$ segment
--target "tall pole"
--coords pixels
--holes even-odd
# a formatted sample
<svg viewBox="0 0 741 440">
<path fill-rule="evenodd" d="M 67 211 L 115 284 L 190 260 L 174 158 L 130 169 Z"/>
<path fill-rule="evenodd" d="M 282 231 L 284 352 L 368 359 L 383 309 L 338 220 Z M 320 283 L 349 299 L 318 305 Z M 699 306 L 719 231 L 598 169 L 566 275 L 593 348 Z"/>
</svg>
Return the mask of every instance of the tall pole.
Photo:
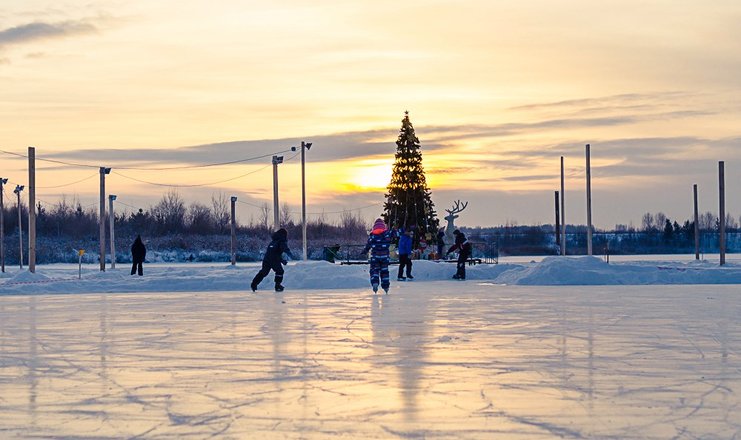
<svg viewBox="0 0 741 440">
<path fill-rule="evenodd" d="M 301 166 L 302 188 L 302 231 L 303 253 L 303 259 L 304 261 L 308 260 L 307 243 L 307 234 L 306 211 L 306 199 L 305 176 L 305 150 L 310 149 L 313 143 L 307 143 L 303 141 L 301 143 Z"/>
<path fill-rule="evenodd" d="M 28 219 L 29 223 L 28 228 L 29 233 L 28 248 L 29 246 L 28 258 L 29 272 L 35 273 L 36 259 L 36 223 L 35 178 L 35 147 L 28 147 L 28 154 L 29 180 L 28 184 L 29 190 L 28 194 L 29 200 L 29 214 Z"/>
<path fill-rule="evenodd" d="M 17 198 L 18 223 L 19 235 L 19 267 L 22 271 L 23 267 L 23 250 L 22 227 L 22 222 L 21 207 L 20 194 L 24 187 L 17 185 L 15 191 Z"/>
<path fill-rule="evenodd" d="M 561 241 L 560 232 L 560 221 L 559 214 L 560 216 L 559 201 L 559 191 L 554 191 L 555 205 L 555 228 L 556 244 L 559 248 L 560 253 L 560 245 Z"/>
<path fill-rule="evenodd" d="M 109 197 L 109 228 L 110 242 L 111 264 L 111 269 L 115 269 L 116 259 L 115 241 L 114 224 L 115 223 L 114 206 L 113 201 L 116 200 L 117 196 L 112 194 Z"/>
<path fill-rule="evenodd" d="M 719 233 L 720 265 L 725 265 L 726 260 L 725 255 L 726 251 L 725 222 L 725 194 L 724 171 L 724 161 L 719 161 L 719 214 L 720 228 Z"/>
<path fill-rule="evenodd" d="M 272 156 L 273 174 L 273 179 L 274 201 L 274 229 L 277 230 L 280 228 L 279 211 L 278 182 L 278 164 L 282 162 L 283 156 Z"/>
<path fill-rule="evenodd" d="M 695 252 L 695 256 L 696 260 L 700 259 L 699 251 L 700 249 L 700 235 L 699 222 L 698 199 L 698 189 L 697 184 L 693 184 L 694 212 L 694 232 Z"/>
<path fill-rule="evenodd" d="M 236 262 L 236 231 L 235 204 L 237 200 L 237 196 L 232 196 L 231 199 L 231 265 L 235 266 Z"/>
<path fill-rule="evenodd" d="M 586 186 L 587 208 L 587 255 L 593 255 L 592 248 L 592 221 L 591 198 L 591 169 L 590 148 L 590 144 L 586 144 Z"/>
<path fill-rule="evenodd" d="M 3 185 L 8 182 L 6 178 L 0 178 L 0 260 L 1 272 L 4 273 L 5 271 L 5 259 L 4 236 L 4 194 Z"/>
<path fill-rule="evenodd" d="M 560 186 L 561 208 L 561 255 L 566 256 L 566 233 L 565 210 L 565 202 L 564 179 L 564 158 L 562 155 L 560 158 L 560 167 L 561 175 Z"/>
<path fill-rule="evenodd" d="M 100 183 L 99 195 L 100 199 L 99 207 L 99 249 L 100 271 L 105 271 L 105 255 L 106 251 L 105 236 L 105 216 L 106 212 L 105 199 L 105 175 L 110 172 L 111 168 L 99 167 Z"/>
</svg>

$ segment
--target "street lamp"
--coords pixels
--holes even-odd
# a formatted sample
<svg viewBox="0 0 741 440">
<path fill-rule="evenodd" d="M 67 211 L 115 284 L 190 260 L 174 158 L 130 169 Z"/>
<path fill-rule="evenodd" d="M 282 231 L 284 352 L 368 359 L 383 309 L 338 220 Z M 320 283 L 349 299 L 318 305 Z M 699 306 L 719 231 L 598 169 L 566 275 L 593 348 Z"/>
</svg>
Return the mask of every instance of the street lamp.
<svg viewBox="0 0 741 440">
<path fill-rule="evenodd" d="M 306 201 L 305 178 L 305 150 L 309 150 L 313 144 L 311 142 L 307 142 L 301 141 L 301 165 L 302 187 L 302 229 L 303 251 L 303 258 L 305 261 L 308 260 L 307 246 L 307 234 L 306 211 Z"/>
<path fill-rule="evenodd" d="M 116 257 L 115 245 L 114 232 L 114 223 L 115 219 L 113 206 L 113 202 L 118 196 L 111 194 L 109 197 L 109 226 L 110 236 L 111 258 L 111 269 L 115 269 Z"/>
<path fill-rule="evenodd" d="M 4 274 L 5 270 L 5 260 L 4 237 L 4 194 L 3 185 L 7 183 L 8 179 L 6 178 L 0 178 L 0 260 L 1 270 Z"/>
<path fill-rule="evenodd" d="M 22 271 L 23 267 L 23 250 L 22 227 L 21 204 L 20 199 L 20 193 L 23 191 L 24 187 L 23 185 L 16 185 L 14 192 L 17 196 L 18 225 L 19 231 L 19 266 Z"/>
<path fill-rule="evenodd" d="M 274 200 L 274 227 L 276 231 L 280 228 L 279 213 L 278 183 L 278 170 L 277 168 L 278 164 L 283 163 L 283 156 L 275 156 L 275 154 L 272 158 L 273 172 L 273 178 Z"/>
<path fill-rule="evenodd" d="M 100 181 L 100 191 L 99 195 L 100 199 L 99 224 L 99 255 L 100 271 L 105 271 L 105 250 L 106 252 L 105 238 L 105 176 L 111 172 L 111 168 L 107 167 L 99 167 Z"/>
</svg>

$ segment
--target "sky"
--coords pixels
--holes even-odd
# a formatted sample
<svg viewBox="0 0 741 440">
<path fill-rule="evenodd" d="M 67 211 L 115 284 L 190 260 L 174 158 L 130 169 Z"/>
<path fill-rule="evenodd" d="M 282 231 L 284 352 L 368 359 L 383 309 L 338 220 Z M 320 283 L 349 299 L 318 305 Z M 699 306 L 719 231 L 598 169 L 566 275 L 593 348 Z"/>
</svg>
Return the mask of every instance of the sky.
<svg viewBox="0 0 741 440">
<path fill-rule="evenodd" d="M 37 198 L 51 206 L 63 197 L 95 207 L 98 189 L 97 166 L 113 167 L 106 189 L 118 195 L 119 209 L 149 208 L 167 191 L 176 190 L 188 202 L 208 202 L 214 194 L 237 195 L 240 223 L 259 217 L 259 205 L 272 202 L 272 155 L 306 141 L 314 143 L 306 155 L 307 212 L 333 219 L 346 209 L 370 220 L 380 214 L 404 111 L 408 111 L 422 147 L 423 160 L 434 203 L 441 214 L 459 199 L 470 203 L 457 221 L 462 226 L 553 223 L 554 191 L 559 190 L 560 155 L 565 157 L 567 223 L 586 224 L 584 144 L 591 144 L 593 219 L 599 229 L 632 223 L 639 227 L 642 213 L 660 211 L 681 222 L 692 214 L 692 184 L 699 184 L 700 211 L 718 211 L 718 161 L 726 161 L 726 210 L 741 216 L 741 124 L 741 4 L 737 1 L 477 1 L 231 1 L 0 1 L 0 150 L 26 155 L 28 145 L 37 148 Z M 299 219 L 301 197 L 300 160 L 288 150 L 279 168 L 280 199 Z M 28 183 L 27 164 L 24 158 L 0 152 L 0 174 L 14 184 Z M 233 164 L 206 167 L 202 165 L 251 159 Z M 41 159 L 85 165 L 71 166 Z"/>
</svg>

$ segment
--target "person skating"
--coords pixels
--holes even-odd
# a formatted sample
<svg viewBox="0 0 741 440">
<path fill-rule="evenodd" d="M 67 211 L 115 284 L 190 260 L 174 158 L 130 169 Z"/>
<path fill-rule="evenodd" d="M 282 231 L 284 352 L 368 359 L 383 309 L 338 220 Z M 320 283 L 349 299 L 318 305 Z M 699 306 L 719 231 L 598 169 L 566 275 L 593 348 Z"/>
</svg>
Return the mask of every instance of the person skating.
<svg viewBox="0 0 741 440">
<path fill-rule="evenodd" d="M 137 236 L 131 247 L 132 263 L 131 276 L 138 272 L 138 276 L 143 276 L 143 262 L 145 261 L 146 253 L 146 248 L 144 244 L 141 239 L 140 235 Z"/>
<path fill-rule="evenodd" d="M 449 249 L 446 254 L 446 256 L 452 252 L 458 250 L 457 268 L 456 273 L 452 279 L 465 280 L 466 276 L 466 263 L 471 253 L 471 245 L 468 241 L 463 233 L 456 229 L 453 233 L 455 238 L 455 242 Z"/>
<path fill-rule="evenodd" d="M 414 278 L 411 273 L 412 267 L 412 262 L 410 256 L 411 256 L 414 230 L 414 226 L 406 228 L 401 228 L 399 231 L 399 241 L 398 248 L 399 260 L 398 281 L 404 281 L 408 278 L 410 280 Z M 404 277 L 404 270 L 406 267 L 406 277 Z"/>
<path fill-rule="evenodd" d="M 369 262 L 370 268 L 369 272 L 371 285 L 375 294 L 378 290 L 380 276 L 380 285 L 387 294 L 390 286 L 388 264 L 389 266 L 389 249 L 394 233 L 387 228 L 385 223 L 381 218 L 377 218 L 374 224 L 366 245 L 361 254 L 365 254 L 369 251 L 371 252 Z"/>
<path fill-rule="evenodd" d="M 287 231 L 282 228 L 271 235 L 272 242 L 267 247 L 263 260 L 261 269 L 256 275 L 252 281 L 250 286 L 253 292 L 256 291 L 258 286 L 263 279 L 269 274 L 270 270 L 274 270 L 275 291 L 280 292 L 284 290 L 282 283 L 284 275 L 283 265 L 288 263 L 283 257 L 283 253 L 287 254 L 290 258 L 294 258 L 287 244 Z"/>
</svg>

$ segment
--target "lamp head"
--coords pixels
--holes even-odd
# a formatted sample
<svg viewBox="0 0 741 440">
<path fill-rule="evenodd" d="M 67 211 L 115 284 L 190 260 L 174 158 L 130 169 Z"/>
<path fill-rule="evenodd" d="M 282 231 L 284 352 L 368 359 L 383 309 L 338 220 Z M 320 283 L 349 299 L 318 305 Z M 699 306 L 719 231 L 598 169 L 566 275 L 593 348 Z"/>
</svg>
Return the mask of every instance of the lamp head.
<svg viewBox="0 0 741 440">
<path fill-rule="evenodd" d="M 112 168 L 108 167 L 104 167 L 103 170 L 106 175 L 110 174 Z"/>
<path fill-rule="evenodd" d="M 111 200 L 115 200 L 117 199 L 117 195 L 111 194 L 110 196 L 109 194 L 109 199 Z"/>
<path fill-rule="evenodd" d="M 236 202 L 237 200 L 237 196 L 231 196 L 231 202 Z"/>
<path fill-rule="evenodd" d="M 272 161 L 274 165 L 279 164 L 283 162 L 283 156 L 273 156 L 273 160 Z"/>
<path fill-rule="evenodd" d="M 297 148 L 294 146 L 292 146 L 291 149 L 291 151 L 296 151 Z"/>
<path fill-rule="evenodd" d="M 311 142 L 307 142 L 306 144 L 305 142 L 305 146 L 307 150 L 311 150 L 310 149 L 312 145 L 312 143 Z"/>
<path fill-rule="evenodd" d="M 23 185 L 16 185 L 16 187 L 14 191 L 14 193 L 19 193 L 23 190 L 25 186 Z"/>
<path fill-rule="evenodd" d="M 1 179 L 2 183 L 2 184 L 6 184 L 8 182 L 8 178 L 3 178 Z"/>
</svg>

